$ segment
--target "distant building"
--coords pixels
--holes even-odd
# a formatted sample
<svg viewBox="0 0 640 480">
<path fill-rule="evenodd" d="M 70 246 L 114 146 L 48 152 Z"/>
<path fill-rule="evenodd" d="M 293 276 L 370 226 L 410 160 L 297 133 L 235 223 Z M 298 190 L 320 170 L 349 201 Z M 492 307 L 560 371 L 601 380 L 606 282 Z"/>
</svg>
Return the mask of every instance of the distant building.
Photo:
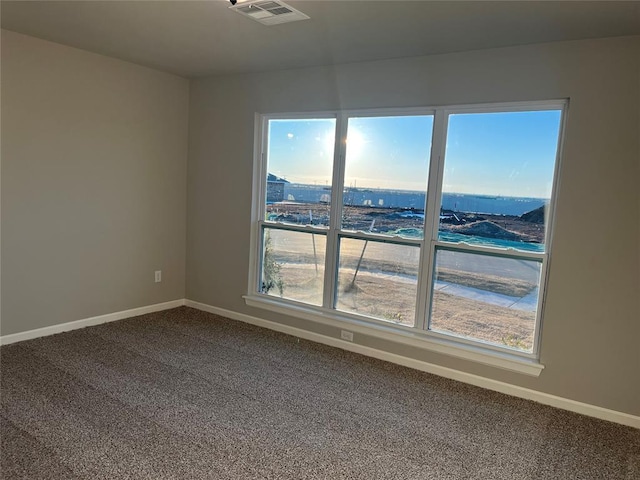
<svg viewBox="0 0 640 480">
<path fill-rule="evenodd" d="M 267 180 L 267 189 L 266 202 L 269 203 L 280 202 L 284 200 L 284 185 L 289 182 L 283 178 L 278 177 L 275 175 L 268 173 Z"/>
</svg>

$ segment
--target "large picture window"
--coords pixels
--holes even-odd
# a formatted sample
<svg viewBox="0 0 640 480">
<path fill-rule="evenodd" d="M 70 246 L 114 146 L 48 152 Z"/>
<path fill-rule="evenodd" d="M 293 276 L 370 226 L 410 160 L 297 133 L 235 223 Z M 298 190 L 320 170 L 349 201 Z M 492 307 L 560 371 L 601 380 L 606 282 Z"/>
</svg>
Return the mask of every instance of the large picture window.
<svg viewBox="0 0 640 480">
<path fill-rule="evenodd" d="M 537 359 L 554 201 L 553 195 L 565 102 L 539 103 L 365 112 L 340 112 L 312 115 L 260 115 L 255 177 L 252 267 L 248 299 L 342 322 L 375 326 L 429 340 Z"/>
</svg>

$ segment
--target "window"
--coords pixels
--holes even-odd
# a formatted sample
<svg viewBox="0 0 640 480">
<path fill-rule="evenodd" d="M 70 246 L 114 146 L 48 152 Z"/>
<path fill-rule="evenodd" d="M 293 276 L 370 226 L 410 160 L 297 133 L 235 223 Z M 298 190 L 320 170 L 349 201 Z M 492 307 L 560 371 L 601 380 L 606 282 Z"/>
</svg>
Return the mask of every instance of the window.
<svg viewBox="0 0 640 480">
<path fill-rule="evenodd" d="M 564 101 L 477 107 L 454 107 L 373 112 L 340 112 L 310 116 L 261 116 L 255 186 L 253 259 L 248 300 L 342 322 L 354 322 L 431 341 L 511 355 L 528 360 L 537 358 L 553 208 L 553 192 Z"/>
</svg>

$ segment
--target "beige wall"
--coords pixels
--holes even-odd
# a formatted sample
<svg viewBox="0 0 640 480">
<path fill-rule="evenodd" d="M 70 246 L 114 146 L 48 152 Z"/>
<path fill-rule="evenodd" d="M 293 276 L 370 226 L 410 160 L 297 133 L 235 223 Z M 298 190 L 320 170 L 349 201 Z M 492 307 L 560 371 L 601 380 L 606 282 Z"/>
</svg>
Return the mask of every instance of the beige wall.
<svg viewBox="0 0 640 480">
<path fill-rule="evenodd" d="M 135 65 L 3 30 L 2 35 L 1 117 L 2 285 L 2 335 L 9 334 L 185 297 L 186 167 L 188 115 L 188 80 Z M 154 270 L 163 270 L 163 283 L 154 283 Z"/>
<path fill-rule="evenodd" d="M 636 37 L 537 45 L 427 57 L 198 80 L 191 82 L 188 184 L 187 295 L 189 299 L 338 337 L 335 329 L 245 306 L 242 297 L 247 288 L 252 174 L 254 113 L 534 100 L 571 98 L 562 168 L 542 341 L 541 361 L 547 366 L 538 379 L 375 339 L 358 337 L 362 344 L 552 394 L 632 414 L 640 415 L 640 347 L 640 217 L 639 78 L 640 40 Z"/>
</svg>

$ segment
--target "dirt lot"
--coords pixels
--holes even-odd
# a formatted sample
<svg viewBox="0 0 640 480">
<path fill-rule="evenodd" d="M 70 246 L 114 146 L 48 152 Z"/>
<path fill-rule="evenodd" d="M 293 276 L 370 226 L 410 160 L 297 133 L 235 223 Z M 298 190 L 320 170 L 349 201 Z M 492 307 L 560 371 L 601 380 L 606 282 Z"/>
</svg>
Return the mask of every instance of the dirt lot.
<svg viewBox="0 0 640 480">
<path fill-rule="evenodd" d="M 450 294 L 436 290 L 434 294 L 431 321 L 431 329 L 469 337 L 495 344 L 530 351 L 533 343 L 533 330 L 535 322 L 535 312 L 531 312 L 512 309 Z M 415 321 L 415 304 L 417 281 L 401 276 L 386 275 L 368 271 L 359 271 L 353 284 L 354 270 L 346 269 L 341 271 L 339 276 L 337 308 L 344 311 L 358 313 L 395 323 L 412 326 Z M 318 305 L 322 304 L 322 288 L 323 268 L 316 274 L 314 266 L 294 264 L 282 264 L 281 273 L 284 282 L 283 297 Z M 279 295 L 276 290 L 269 293 Z"/>
<path fill-rule="evenodd" d="M 369 231 L 373 223 L 373 231 L 381 233 L 393 233 L 401 229 L 418 231 L 423 229 L 424 221 L 421 211 L 393 208 L 379 208 L 364 206 L 345 206 L 343 213 L 343 228 L 348 229 Z M 487 220 L 510 232 L 516 233 L 526 241 L 540 243 L 544 241 L 544 225 L 525 221 L 516 216 L 467 214 L 455 211 L 455 216 L 450 214 L 454 212 L 444 212 L 448 217 L 440 223 L 440 230 L 456 232 L 461 226 L 469 225 L 475 222 Z M 328 225 L 329 219 L 329 206 L 325 204 L 278 203 L 267 206 L 267 213 L 274 220 L 303 224 Z"/>
</svg>

